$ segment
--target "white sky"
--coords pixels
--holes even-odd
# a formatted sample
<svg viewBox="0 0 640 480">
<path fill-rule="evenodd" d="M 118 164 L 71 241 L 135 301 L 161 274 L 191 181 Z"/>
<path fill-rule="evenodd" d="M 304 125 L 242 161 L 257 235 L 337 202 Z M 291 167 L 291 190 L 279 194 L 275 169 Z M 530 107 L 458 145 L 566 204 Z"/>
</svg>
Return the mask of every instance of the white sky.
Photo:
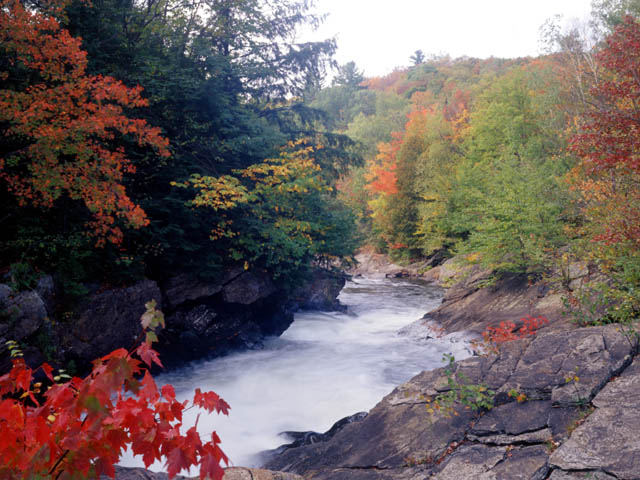
<svg viewBox="0 0 640 480">
<path fill-rule="evenodd" d="M 375 76 L 387 74 L 397 66 L 410 66 L 409 57 L 419 48 L 427 55 L 447 53 L 454 58 L 464 55 L 483 58 L 491 56 L 509 58 L 525 56 L 536 56 L 540 54 L 539 27 L 549 18 L 559 13 L 566 19 L 587 19 L 590 12 L 590 0 L 316 0 L 316 12 L 329 14 L 324 24 L 310 39 L 321 39 L 336 36 L 338 45 L 336 59 L 340 65 L 353 60 L 366 76 Z"/>
</svg>

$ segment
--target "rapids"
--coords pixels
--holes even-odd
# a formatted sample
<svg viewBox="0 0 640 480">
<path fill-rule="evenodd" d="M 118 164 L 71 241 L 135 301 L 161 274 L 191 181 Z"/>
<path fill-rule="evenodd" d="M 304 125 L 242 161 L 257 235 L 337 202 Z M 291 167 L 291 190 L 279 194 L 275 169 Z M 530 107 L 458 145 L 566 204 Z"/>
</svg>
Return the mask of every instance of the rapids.
<svg viewBox="0 0 640 480">
<path fill-rule="evenodd" d="M 309 311 L 296 313 L 294 323 L 281 337 L 265 339 L 264 349 L 240 352 L 212 360 L 195 362 L 186 367 L 157 377 L 158 384 L 172 383 L 180 399 L 191 399 L 195 388 L 215 391 L 232 406 L 229 417 L 201 414 L 198 423 L 201 436 L 208 439 L 211 431 L 215 429 L 222 440 L 221 446 L 235 466 L 259 466 L 259 452 L 272 449 L 289 441 L 278 433 L 285 431 L 326 431 L 339 419 L 357 412 L 369 410 L 386 394 L 421 371 L 442 366 L 443 353 L 453 353 L 458 360 L 469 355 L 466 342 L 449 337 L 439 339 L 426 337 L 430 332 L 415 321 L 441 303 L 442 289 L 417 280 L 356 278 L 348 282 L 338 298 L 348 308 L 346 312 L 327 312 Z M 126 466 L 143 466 L 141 461 L 128 456 L 120 464 Z M 190 411 L 184 423 L 191 425 L 195 422 L 197 411 Z M 151 470 L 161 470 L 162 466 L 157 464 Z"/>
</svg>

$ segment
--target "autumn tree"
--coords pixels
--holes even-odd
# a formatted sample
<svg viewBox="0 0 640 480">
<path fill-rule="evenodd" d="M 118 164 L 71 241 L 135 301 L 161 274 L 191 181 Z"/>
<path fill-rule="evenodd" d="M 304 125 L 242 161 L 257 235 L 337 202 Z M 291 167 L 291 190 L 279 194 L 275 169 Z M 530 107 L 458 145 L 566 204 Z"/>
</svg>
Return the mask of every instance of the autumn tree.
<svg viewBox="0 0 640 480">
<path fill-rule="evenodd" d="M 244 264 L 245 268 L 253 267 L 269 269 L 275 276 L 290 279 L 304 270 L 312 262 L 348 255 L 354 247 L 353 219 L 349 211 L 338 203 L 331 193 L 333 189 L 326 181 L 315 159 L 315 149 L 303 141 L 289 143 L 283 147 L 279 157 L 267 159 L 244 169 L 233 170 L 232 174 L 215 177 L 195 175 L 183 183 L 174 183 L 176 187 L 194 193 L 189 205 L 209 212 L 211 238 L 217 242 L 222 243 L 235 261 Z"/>
<path fill-rule="evenodd" d="M 635 316 L 640 308 L 640 296 L 636 293 L 640 278 L 640 80 L 640 22 L 628 15 L 614 30 L 595 57 L 601 69 L 601 79 L 591 89 L 589 107 L 578 119 L 578 133 L 572 138 L 571 149 L 579 155 L 581 162 L 572 173 L 573 186 L 581 193 L 583 210 L 586 219 L 584 231 L 589 240 L 587 250 L 590 255 L 613 280 L 612 288 L 607 288 L 610 300 L 621 307 L 614 314 Z"/>
<path fill-rule="evenodd" d="M 638 77 L 640 66 L 640 24 L 629 15 L 606 40 L 606 46 L 595 56 L 603 70 L 602 79 L 591 90 L 591 107 L 581 118 L 578 134 L 573 137 L 571 147 L 583 160 L 581 167 L 587 176 L 586 183 L 582 185 L 582 190 L 591 197 L 589 190 L 600 191 L 599 200 L 616 204 L 615 216 L 608 216 L 602 231 L 596 238 L 609 243 L 631 242 L 636 250 L 640 245 L 640 192 L 638 180 L 640 176 L 640 143 L 638 139 L 640 132 L 640 81 Z M 600 202 L 592 197 L 596 204 Z"/>
<path fill-rule="evenodd" d="M 168 384 L 158 388 L 150 372 L 153 365 L 163 366 L 152 345 L 156 338 L 155 330 L 164 324 L 162 313 L 156 309 L 156 301 L 150 301 L 141 319 L 144 341 L 130 351 L 120 348 L 93 362 L 93 371 L 85 378 L 71 377 L 45 363 L 35 371 L 26 364 L 16 343 L 8 342 L 13 364 L 11 371 L 0 377 L 0 424 L 2 428 L 0 439 L 0 479 L 52 479 L 99 478 L 104 474 L 115 477 L 115 466 L 126 448 L 141 456 L 147 468 L 156 460 L 165 459 L 170 479 L 185 469 L 198 465 L 201 479 L 221 480 L 224 474 L 222 464 L 230 463 L 220 447 L 220 440 L 214 431 L 209 441 L 202 441 L 195 425 L 184 431 L 182 422 L 184 409 L 193 407 L 228 415 L 229 405 L 215 393 L 196 389 L 192 402 L 178 400 L 172 385 Z"/>
<path fill-rule="evenodd" d="M 168 156 L 168 143 L 157 128 L 149 127 L 145 121 L 128 117 L 126 109 L 147 106 L 147 101 L 141 97 L 141 88 L 129 88 L 111 77 L 86 75 L 87 59 L 80 46 L 82 41 L 71 36 L 54 17 L 65 6 L 53 4 L 47 13 L 27 9 L 17 0 L 3 0 L 0 4 L 0 49 L 2 53 L 0 68 L 0 176 L 21 207 L 29 205 L 50 208 L 63 196 L 83 203 L 93 218 L 87 225 L 100 246 L 107 241 L 117 244 L 122 241 L 122 223 L 138 228 L 148 224 L 148 219 L 142 208 L 130 199 L 123 184 L 124 176 L 135 172 L 135 167 L 129 160 L 121 143 L 116 142 L 122 137 L 129 137 L 140 147 L 153 147 L 162 158 Z"/>
</svg>

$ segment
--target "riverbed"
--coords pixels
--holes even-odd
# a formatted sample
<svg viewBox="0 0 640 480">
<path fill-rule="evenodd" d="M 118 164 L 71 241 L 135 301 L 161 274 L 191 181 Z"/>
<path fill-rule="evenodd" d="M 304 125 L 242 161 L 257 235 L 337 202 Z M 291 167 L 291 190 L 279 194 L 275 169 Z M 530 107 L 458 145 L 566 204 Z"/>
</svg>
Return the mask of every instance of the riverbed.
<svg viewBox="0 0 640 480">
<path fill-rule="evenodd" d="M 421 371 L 441 367 L 443 354 L 452 353 L 458 360 L 469 355 L 466 342 L 453 338 L 427 338 L 434 335 L 418 319 L 441 303 L 443 291 L 438 287 L 413 279 L 358 278 L 348 282 L 338 298 L 348 309 L 344 312 L 298 312 L 290 328 L 281 337 L 266 339 L 263 349 L 240 352 L 212 360 L 195 362 L 187 367 L 157 377 L 158 384 L 172 383 L 180 399 L 192 398 L 195 388 L 215 391 L 231 405 L 229 417 L 201 414 L 198 425 L 202 438 L 209 438 L 212 430 L 216 431 L 222 440 L 222 447 L 234 465 L 259 466 L 259 453 L 289 442 L 280 433 L 286 431 L 326 431 L 339 419 L 357 412 L 369 410 L 386 394 Z M 142 462 L 129 456 L 121 464 L 125 466 L 142 466 Z M 189 411 L 185 419 L 185 425 L 194 423 L 198 412 Z M 163 465 L 157 464 L 151 470 L 161 470 Z"/>
</svg>

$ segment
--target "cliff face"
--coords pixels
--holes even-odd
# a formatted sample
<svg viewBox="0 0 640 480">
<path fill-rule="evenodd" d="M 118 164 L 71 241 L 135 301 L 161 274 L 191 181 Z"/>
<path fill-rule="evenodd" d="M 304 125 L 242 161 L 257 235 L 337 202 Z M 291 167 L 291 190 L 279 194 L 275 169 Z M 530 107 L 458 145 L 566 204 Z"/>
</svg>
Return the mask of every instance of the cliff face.
<svg viewBox="0 0 640 480">
<path fill-rule="evenodd" d="M 145 309 L 144 304 L 154 298 L 165 314 L 167 327 L 161 334 L 158 349 L 165 365 L 173 365 L 199 358 L 221 355 L 235 349 L 259 347 L 264 337 L 281 334 L 291 324 L 295 310 L 307 308 L 331 310 L 340 307 L 336 299 L 345 282 L 345 276 L 323 270 L 316 270 L 293 291 L 284 291 L 263 272 L 248 271 L 238 268 L 228 271 L 216 281 L 206 282 L 188 275 L 178 275 L 161 282 L 144 280 L 126 288 L 109 289 L 88 295 L 68 318 L 54 318 L 52 314 L 55 301 L 53 281 L 48 277 L 33 291 L 15 293 L 6 285 L 0 285 L 0 351 L 0 368 L 7 369 L 9 365 L 8 356 L 3 350 L 5 340 L 12 339 L 23 343 L 27 361 L 34 365 L 48 359 L 63 364 L 73 361 L 80 370 L 87 368 L 92 360 L 120 347 L 129 348 L 135 344 L 140 331 L 140 317 Z"/>
</svg>

